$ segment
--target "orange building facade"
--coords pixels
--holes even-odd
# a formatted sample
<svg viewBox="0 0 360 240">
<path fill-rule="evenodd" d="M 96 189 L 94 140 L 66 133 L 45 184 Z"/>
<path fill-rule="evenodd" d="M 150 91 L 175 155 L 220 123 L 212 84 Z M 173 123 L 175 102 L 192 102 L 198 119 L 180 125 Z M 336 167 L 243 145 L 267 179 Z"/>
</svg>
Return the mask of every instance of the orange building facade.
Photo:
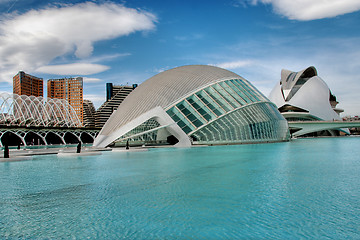
<svg viewBox="0 0 360 240">
<path fill-rule="evenodd" d="M 43 97 L 43 79 L 25 73 L 25 72 L 21 71 L 13 77 L 13 92 L 14 94 L 31 96 L 42 97 Z"/>
<path fill-rule="evenodd" d="M 77 77 L 75 78 L 52 79 L 48 79 L 47 86 L 47 97 L 50 98 L 64 99 L 68 101 L 68 102 L 74 109 L 81 123 L 83 123 L 83 77 Z"/>
</svg>

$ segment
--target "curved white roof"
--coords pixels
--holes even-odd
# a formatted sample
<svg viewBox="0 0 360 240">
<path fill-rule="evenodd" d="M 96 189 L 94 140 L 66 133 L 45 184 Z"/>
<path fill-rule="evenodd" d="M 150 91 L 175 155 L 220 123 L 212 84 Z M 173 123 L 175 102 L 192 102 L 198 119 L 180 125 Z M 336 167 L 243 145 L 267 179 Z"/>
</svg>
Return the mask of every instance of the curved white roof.
<svg viewBox="0 0 360 240">
<path fill-rule="evenodd" d="M 330 94 L 330 90 L 326 83 L 317 74 L 315 67 L 310 67 L 298 72 L 292 72 L 288 70 L 282 70 L 281 80 L 274 88 L 269 95 L 269 99 L 276 104 L 278 108 L 280 108 L 286 105 L 290 105 L 305 110 L 310 114 L 324 120 L 341 120 L 340 116 L 336 113 L 330 104 L 329 98 Z M 302 80 L 300 84 L 297 81 Z"/>
<path fill-rule="evenodd" d="M 317 71 L 315 67 L 311 66 L 298 72 L 293 72 L 289 70 L 283 69 L 282 68 L 281 75 L 281 81 L 282 89 L 283 91 L 287 90 L 291 90 L 298 82 L 301 79 L 308 79 L 312 77 L 317 76 Z"/>
<path fill-rule="evenodd" d="M 242 77 L 230 71 L 213 66 L 205 65 L 189 65 L 168 70 L 160 73 L 152 77 L 141 84 L 132 92 L 126 98 L 115 112 L 113 113 L 104 126 L 99 135 L 107 135 L 127 123 L 144 113 L 158 106 L 162 107 L 164 109 L 174 102 L 186 95 L 201 87 L 217 81 L 221 79 L 243 79 Z"/>
</svg>

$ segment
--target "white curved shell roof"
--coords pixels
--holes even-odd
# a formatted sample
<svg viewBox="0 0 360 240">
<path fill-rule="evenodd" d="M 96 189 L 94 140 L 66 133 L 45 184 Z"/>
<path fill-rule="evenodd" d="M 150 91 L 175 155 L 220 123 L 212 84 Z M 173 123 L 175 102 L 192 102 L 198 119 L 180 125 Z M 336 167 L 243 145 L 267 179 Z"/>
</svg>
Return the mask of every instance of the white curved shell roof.
<svg viewBox="0 0 360 240">
<path fill-rule="evenodd" d="M 317 75 L 317 71 L 314 67 L 310 67 L 297 73 L 288 71 L 288 70 L 282 71 L 281 80 L 282 84 L 278 83 L 271 92 L 269 96 L 269 99 L 276 104 L 278 108 L 280 108 L 286 105 L 290 105 L 296 107 L 306 110 L 310 114 L 324 120 L 340 120 L 340 117 L 332 108 L 329 101 L 330 90 L 326 83 Z M 306 80 L 296 91 L 294 95 L 290 99 L 286 99 L 286 95 L 285 90 L 292 91 L 296 86 L 296 84 L 299 78 L 304 75 L 305 73 Z M 291 73 L 294 74 L 294 78 L 289 80 L 288 79 Z"/>
<path fill-rule="evenodd" d="M 317 76 L 317 71 L 315 67 L 311 66 L 298 72 L 293 72 L 289 70 L 283 69 L 282 68 L 281 75 L 282 90 L 291 90 L 297 83 L 300 78 L 310 78 L 316 76 Z"/>
<path fill-rule="evenodd" d="M 115 112 L 111 116 L 106 123 L 100 133 L 100 135 L 107 135 L 127 123 L 144 113 L 160 105 L 164 109 L 177 100 L 199 88 L 222 79 L 237 79 L 242 77 L 230 71 L 217 67 L 205 65 L 189 65 L 168 70 L 158 74 L 150 78 L 140 85 L 132 92 L 126 98 Z"/>
</svg>

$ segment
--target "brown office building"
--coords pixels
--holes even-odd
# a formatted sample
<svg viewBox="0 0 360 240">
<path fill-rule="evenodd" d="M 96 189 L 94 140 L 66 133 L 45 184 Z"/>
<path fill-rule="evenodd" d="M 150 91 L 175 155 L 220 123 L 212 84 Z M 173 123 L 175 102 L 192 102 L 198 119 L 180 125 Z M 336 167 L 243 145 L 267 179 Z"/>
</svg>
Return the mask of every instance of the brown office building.
<svg viewBox="0 0 360 240">
<path fill-rule="evenodd" d="M 67 100 L 69 104 L 73 107 L 81 123 L 83 123 L 83 77 L 77 77 L 75 78 L 50 79 L 49 79 L 47 83 L 47 94 L 48 98 L 52 98 L 63 99 Z"/>
<path fill-rule="evenodd" d="M 25 73 L 25 72 L 21 71 L 13 77 L 13 92 L 14 94 L 31 96 L 42 97 L 43 97 L 43 79 Z"/>
</svg>

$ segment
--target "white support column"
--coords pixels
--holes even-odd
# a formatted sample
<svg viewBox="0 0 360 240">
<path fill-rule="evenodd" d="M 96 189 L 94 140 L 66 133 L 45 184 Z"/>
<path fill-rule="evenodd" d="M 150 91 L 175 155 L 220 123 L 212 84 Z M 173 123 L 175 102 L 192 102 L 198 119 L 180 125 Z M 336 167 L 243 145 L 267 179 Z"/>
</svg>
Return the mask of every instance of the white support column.
<svg viewBox="0 0 360 240">
<path fill-rule="evenodd" d="M 169 125 L 165 128 L 169 133 L 176 137 L 180 141 L 174 147 L 187 147 L 191 146 L 191 142 L 189 138 L 186 134 L 174 121 L 164 110 L 162 107 L 158 106 L 143 114 L 109 134 L 110 135 L 98 135 L 95 140 L 93 146 L 100 147 L 105 147 L 109 145 L 117 139 L 138 126 L 148 120 L 153 118 L 162 126 Z"/>
</svg>

